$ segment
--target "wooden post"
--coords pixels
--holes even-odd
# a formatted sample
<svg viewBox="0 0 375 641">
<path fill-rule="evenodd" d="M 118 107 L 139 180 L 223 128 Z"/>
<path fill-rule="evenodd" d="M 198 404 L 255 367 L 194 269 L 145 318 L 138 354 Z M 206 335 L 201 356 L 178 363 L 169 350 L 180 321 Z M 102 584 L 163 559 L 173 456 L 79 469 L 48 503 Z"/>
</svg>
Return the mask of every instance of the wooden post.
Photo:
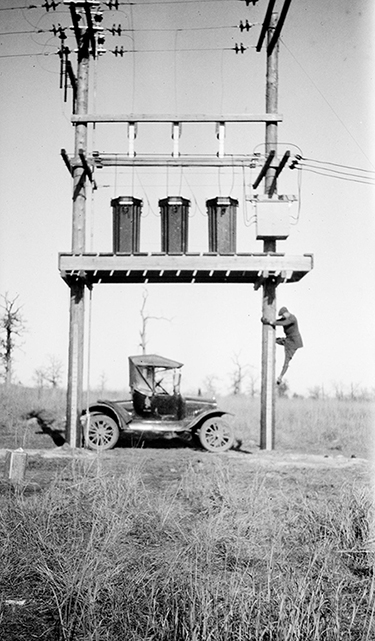
<svg viewBox="0 0 375 641">
<path fill-rule="evenodd" d="M 275 442 L 275 330 L 269 325 L 263 325 L 262 332 L 262 363 L 261 386 L 261 424 L 260 445 L 261 449 L 273 450 Z M 279 45 L 277 41 L 270 54 L 267 53 L 266 100 L 266 113 L 277 113 L 278 99 L 278 53 Z M 276 319 L 276 284 L 273 278 L 268 278 L 263 285 L 262 317 L 272 322 Z M 277 157 L 277 122 L 266 122 L 265 147 L 266 157 L 273 149 Z M 265 180 L 265 193 L 268 193 L 274 180 L 276 169 L 272 166 L 267 169 Z M 265 253 L 276 252 L 276 240 L 272 238 L 264 240 L 264 246 L 263 250 Z M 268 44 L 270 43 L 277 21 L 277 14 L 273 12 L 267 33 Z"/>
<path fill-rule="evenodd" d="M 10 481 L 15 485 L 20 485 L 24 480 L 28 457 L 26 452 L 22 448 L 18 448 L 16 451 L 7 450 L 6 453 L 4 473 L 5 478 Z"/>
<path fill-rule="evenodd" d="M 81 447 L 81 432 L 80 417 L 82 409 L 84 330 L 84 296 L 85 284 L 79 277 L 75 282 L 70 282 L 70 316 L 67 409 L 66 440 L 72 448 Z M 79 156 L 80 151 L 87 152 L 87 123 L 77 123 L 75 133 L 75 154 L 73 170 L 73 201 L 72 224 L 72 253 L 81 254 L 85 252 L 85 245 L 86 223 L 85 219 L 86 209 L 86 180 L 85 171 Z M 79 44 L 77 79 L 77 100 L 76 105 L 78 114 L 87 114 L 88 108 L 88 101 L 89 51 L 87 39 L 82 38 Z"/>
</svg>

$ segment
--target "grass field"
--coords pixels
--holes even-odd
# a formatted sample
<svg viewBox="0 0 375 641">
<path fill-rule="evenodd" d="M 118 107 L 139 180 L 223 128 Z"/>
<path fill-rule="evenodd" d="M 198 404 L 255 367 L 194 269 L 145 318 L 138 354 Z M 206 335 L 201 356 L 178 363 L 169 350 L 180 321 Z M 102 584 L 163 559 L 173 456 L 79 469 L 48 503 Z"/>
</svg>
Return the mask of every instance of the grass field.
<svg viewBox="0 0 375 641">
<path fill-rule="evenodd" d="M 4 481 L 0 485 L 0 638 L 9 641 L 44 639 L 48 641 L 310 641 L 373 641 L 375 625 L 374 512 L 370 465 L 357 459 L 343 459 L 340 455 L 370 456 L 371 404 L 295 399 L 278 401 L 277 441 L 279 453 L 263 460 L 254 454 L 259 437 L 259 407 L 256 399 L 222 398 L 222 405 L 236 413 L 236 433 L 243 441 L 243 451 L 214 455 L 187 447 L 149 449 L 119 448 L 104 456 L 76 457 L 59 460 L 32 458 L 26 484 L 15 489 Z M 1 396 L 2 414 L 0 437 L 5 446 L 55 447 L 49 436 L 36 434 L 23 418 L 39 400 L 17 389 L 12 398 Z M 44 406 L 58 424 L 63 414 L 63 395 L 44 399 Z M 321 453 L 319 466 L 308 461 L 298 465 L 283 452 Z"/>
<path fill-rule="evenodd" d="M 276 445 L 278 449 L 318 454 L 335 452 L 343 455 L 370 458 L 375 454 L 374 423 L 374 403 L 366 401 L 355 401 L 330 399 L 318 400 L 299 398 L 294 399 L 282 398 L 276 402 Z M 29 427 L 25 418 L 32 410 L 43 411 L 49 422 L 57 429 L 64 429 L 65 401 L 65 391 L 60 389 L 45 389 L 41 391 L 32 388 L 14 387 L 10 394 L 6 394 L 4 388 L 0 386 L 0 447 L 55 447 L 53 442 L 47 435 L 36 435 L 34 427 Z M 242 442 L 245 449 L 258 446 L 260 438 L 260 399 L 242 396 L 230 396 L 218 399 L 219 406 L 232 413 L 236 435 Z M 124 397 L 115 393 L 109 393 L 109 398 Z M 93 392 L 92 401 L 98 397 Z"/>
</svg>

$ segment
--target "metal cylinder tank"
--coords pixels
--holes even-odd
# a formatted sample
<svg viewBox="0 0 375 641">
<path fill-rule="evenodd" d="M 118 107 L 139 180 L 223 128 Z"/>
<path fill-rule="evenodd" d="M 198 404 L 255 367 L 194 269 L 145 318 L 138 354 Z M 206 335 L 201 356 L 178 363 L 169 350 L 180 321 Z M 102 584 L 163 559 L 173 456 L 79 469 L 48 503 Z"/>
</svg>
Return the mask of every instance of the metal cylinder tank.
<svg viewBox="0 0 375 641">
<path fill-rule="evenodd" d="M 208 217 L 209 235 L 209 252 L 213 252 L 221 254 L 236 253 L 236 237 L 238 200 L 228 197 L 217 197 L 206 201 Z"/>
<path fill-rule="evenodd" d="M 168 254 L 175 253 L 186 253 L 188 250 L 188 216 L 190 204 L 190 200 L 180 197 L 167 197 L 167 198 L 159 200 L 159 204 L 161 216 L 161 251 Z"/>
<path fill-rule="evenodd" d="M 140 246 L 140 220 L 142 204 L 142 200 L 128 196 L 120 196 L 111 200 L 111 204 L 113 211 L 113 253 L 135 253 L 139 252 Z"/>
</svg>

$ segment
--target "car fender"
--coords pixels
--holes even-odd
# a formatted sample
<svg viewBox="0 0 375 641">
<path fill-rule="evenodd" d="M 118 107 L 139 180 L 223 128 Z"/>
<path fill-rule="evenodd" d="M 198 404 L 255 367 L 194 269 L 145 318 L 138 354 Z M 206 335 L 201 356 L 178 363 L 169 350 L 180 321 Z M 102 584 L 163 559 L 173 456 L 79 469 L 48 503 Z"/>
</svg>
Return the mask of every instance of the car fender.
<svg viewBox="0 0 375 641">
<path fill-rule="evenodd" d="M 118 425 L 120 429 L 126 429 L 126 427 L 132 420 L 132 415 L 124 408 L 119 404 L 114 401 L 105 400 L 103 401 L 99 401 L 90 405 L 88 409 L 89 413 L 101 413 L 109 416 L 115 420 Z M 83 418 L 87 413 L 86 408 L 82 413 Z"/>
<path fill-rule="evenodd" d="M 187 428 L 193 431 L 197 431 L 201 426 L 208 418 L 215 417 L 221 417 L 225 415 L 233 416 L 232 413 L 217 409 L 218 410 L 209 410 L 201 414 L 196 417 L 188 424 Z"/>
</svg>

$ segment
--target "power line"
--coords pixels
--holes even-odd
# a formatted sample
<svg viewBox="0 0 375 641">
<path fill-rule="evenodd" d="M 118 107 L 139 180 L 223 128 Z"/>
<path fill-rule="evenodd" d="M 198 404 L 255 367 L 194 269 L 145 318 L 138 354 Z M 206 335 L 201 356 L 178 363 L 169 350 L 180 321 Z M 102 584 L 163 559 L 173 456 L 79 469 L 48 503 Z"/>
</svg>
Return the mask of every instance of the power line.
<svg viewBox="0 0 375 641">
<path fill-rule="evenodd" d="M 309 158 L 306 158 L 301 156 L 299 159 L 306 161 L 322 164 L 338 167 L 348 169 L 355 171 L 359 171 L 369 173 L 375 174 L 375 171 L 371 170 L 363 169 L 351 166 L 344 165 L 327 161 L 323 161 Z"/>
<path fill-rule="evenodd" d="M 361 182 L 367 184 L 373 184 L 375 181 L 375 172 L 373 171 L 326 161 L 305 158 L 301 155 L 297 154 L 292 162 L 291 161 L 290 169 L 295 169 L 295 168 L 308 171 L 329 177 L 350 180 L 348 181 Z"/>
<path fill-rule="evenodd" d="M 138 49 L 130 50 L 125 50 L 122 46 L 119 50 L 117 47 L 113 50 L 109 52 L 113 53 L 116 57 L 118 56 L 122 57 L 126 54 L 131 54 L 138 53 L 136 54 L 151 53 L 176 53 L 174 49 L 168 49 L 136 50 Z M 249 47 L 234 47 L 214 48 L 210 48 L 191 48 L 179 49 L 177 53 L 192 52 L 211 52 L 234 51 L 237 53 L 243 53 Z M 25 57 L 55 55 L 59 55 L 59 51 L 52 53 L 54 52 L 45 53 L 41 52 L 18 54 L 0 54 L 0 59 L 4 58 Z M 52 47 L 56 45 L 48 45 Z"/>
<path fill-rule="evenodd" d="M 133 1 L 127 2 L 116 2 L 116 0 L 109 0 L 109 2 L 103 2 L 111 11 L 112 7 L 116 9 L 120 6 L 127 6 L 132 7 L 136 6 L 140 7 L 144 5 L 178 4 L 201 3 L 199 4 L 205 3 L 224 2 L 222 1 L 231 2 L 235 0 L 161 0 L 148 0 L 137 2 Z M 52 0 L 49 4 L 47 0 L 42 4 L 32 4 L 23 6 L 11 7 L 1 7 L 0 11 L 24 10 L 33 9 L 44 8 L 48 13 L 51 8 L 55 12 L 56 7 L 63 3 L 59 2 L 55 2 Z"/>
<path fill-rule="evenodd" d="M 285 43 L 283 39 L 280 36 L 280 41 L 299 66 L 323 99 L 336 117 L 348 134 L 352 139 L 356 145 L 371 164 L 373 164 L 356 139 L 345 124 L 323 93 L 307 72 L 299 61 L 289 48 Z"/>
<path fill-rule="evenodd" d="M 118 4 L 118 6 L 141 6 L 145 5 L 178 4 L 200 3 L 198 4 L 221 2 L 225 1 L 229 3 L 235 0 L 148 0 L 137 2 L 133 1 L 125 2 L 114 2 L 110 0 L 110 3 L 103 2 L 108 6 L 113 6 Z"/>
<path fill-rule="evenodd" d="M 133 33 L 146 32 L 177 32 L 203 31 L 223 29 L 237 29 L 239 25 L 234 25 L 214 27 L 200 27 L 184 28 L 152 29 L 134 29 L 122 28 L 121 25 L 110 27 L 112 28 L 106 27 L 104 30 L 115 35 L 121 36 L 121 34 L 129 32 Z M 33 30 L 0 32 L 0 36 L 13 35 L 33 34 L 48 33 L 53 33 L 53 29 L 37 29 Z"/>
<path fill-rule="evenodd" d="M 353 182 L 371 185 L 375 185 L 375 180 L 367 179 L 369 180 L 362 180 L 354 178 L 349 177 L 349 174 L 345 177 L 343 176 L 325 173 L 325 172 L 307 168 L 303 166 L 297 167 L 293 167 L 301 172 L 304 171 L 321 175 L 331 178 L 335 178 L 348 181 Z"/>
<path fill-rule="evenodd" d="M 188 31 L 203 31 L 210 30 L 227 29 L 231 29 L 238 28 L 238 25 L 219 26 L 211 27 L 199 27 L 183 28 L 185 27 L 155 29 L 151 28 L 146 29 L 131 29 L 123 28 L 119 25 L 121 32 L 130 32 L 134 33 L 143 32 L 165 32 Z M 112 28 L 106 28 L 107 31 L 112 31 Z"/>
<path fill-rule="evenodd" d="M 332 177 L 335 177 L 336 173 L 338 175 L 346 176 L 352 178 L 357 178 L 364 179 L 372 181 L 373 179 L 375 182 L 375 177 L 367 177 L 359 174 L 355 174 L 349 173 L 343 171 L 335 170 L 323 167 L 322 166 L 321 172 L 325 172 L 327 176 L 328 175 L 332 175 Z M 314 166 L 314 165 L 308 163 L 304 163 L 300 166 L 303 168 L 310 168 L 315 170 L 319 170 L 319 168 Z"/>
<path fill-rule="evenodd" d="M 0 58 L 5 58 L 24 57 L 42 56 L 59 55 L 59 52 L 44 52 L 46 53 L 41 52 L 37 52 L 35 53 L 15 54 L 8 54 L 0 55 Z"/>
<path fill-rule="evenodd" d="M 242 54 L 248 49 L 253 47 L 244 47 L 241 42 L 241 46 L 236 44 L 234 47 L 212 48 L 207 47 L 205 48 L 188 48 L 180 49 L 177 51 L 174 49 L 140 49 L 142 50 L 134 49 L 124 49 L 123 47 L 119 48 L 116 47 L 112 52 L 116 57 L 119 56 L 121 57 L 126 54 L 143 53 L 173 53 L 194 52 L 217 51 L 217 52 L 228 51 L 234 51 Z"/>
<path fill-rule="evenodd" d="M 55 0 L 51 0 L 50 4 L 48 1 L 49 0 L 45 0 L 44 4 L 40 5 L 31 4 L 26 6 L 14 7 L 2 7 L 1 6 L 0 11 L 25 10 L 32 9 L 44 8 L 48 13 L 51 8 L 54 12 L 60 4 L 63 4 L 60 2 L 55 2 Z"/>
<path fill-rule="evenodd" d="M 37 8 L 36 6 L 32 5 L 31 6 L 13 7 L 1 7 L 0 10 L 1 11 L 21 10 L 32 8 Z"/>
<path fill-rule="evenodd" d="M 37 29 L 39 30 L 23 31 L 6 32 L 2 32 L 1 31 L 0 36 L 13 35 L 33 34 L 45 33 L 49 33 L 53 31 L 51 29 L 47 30 L 43 29 Z"/>
</svg>

